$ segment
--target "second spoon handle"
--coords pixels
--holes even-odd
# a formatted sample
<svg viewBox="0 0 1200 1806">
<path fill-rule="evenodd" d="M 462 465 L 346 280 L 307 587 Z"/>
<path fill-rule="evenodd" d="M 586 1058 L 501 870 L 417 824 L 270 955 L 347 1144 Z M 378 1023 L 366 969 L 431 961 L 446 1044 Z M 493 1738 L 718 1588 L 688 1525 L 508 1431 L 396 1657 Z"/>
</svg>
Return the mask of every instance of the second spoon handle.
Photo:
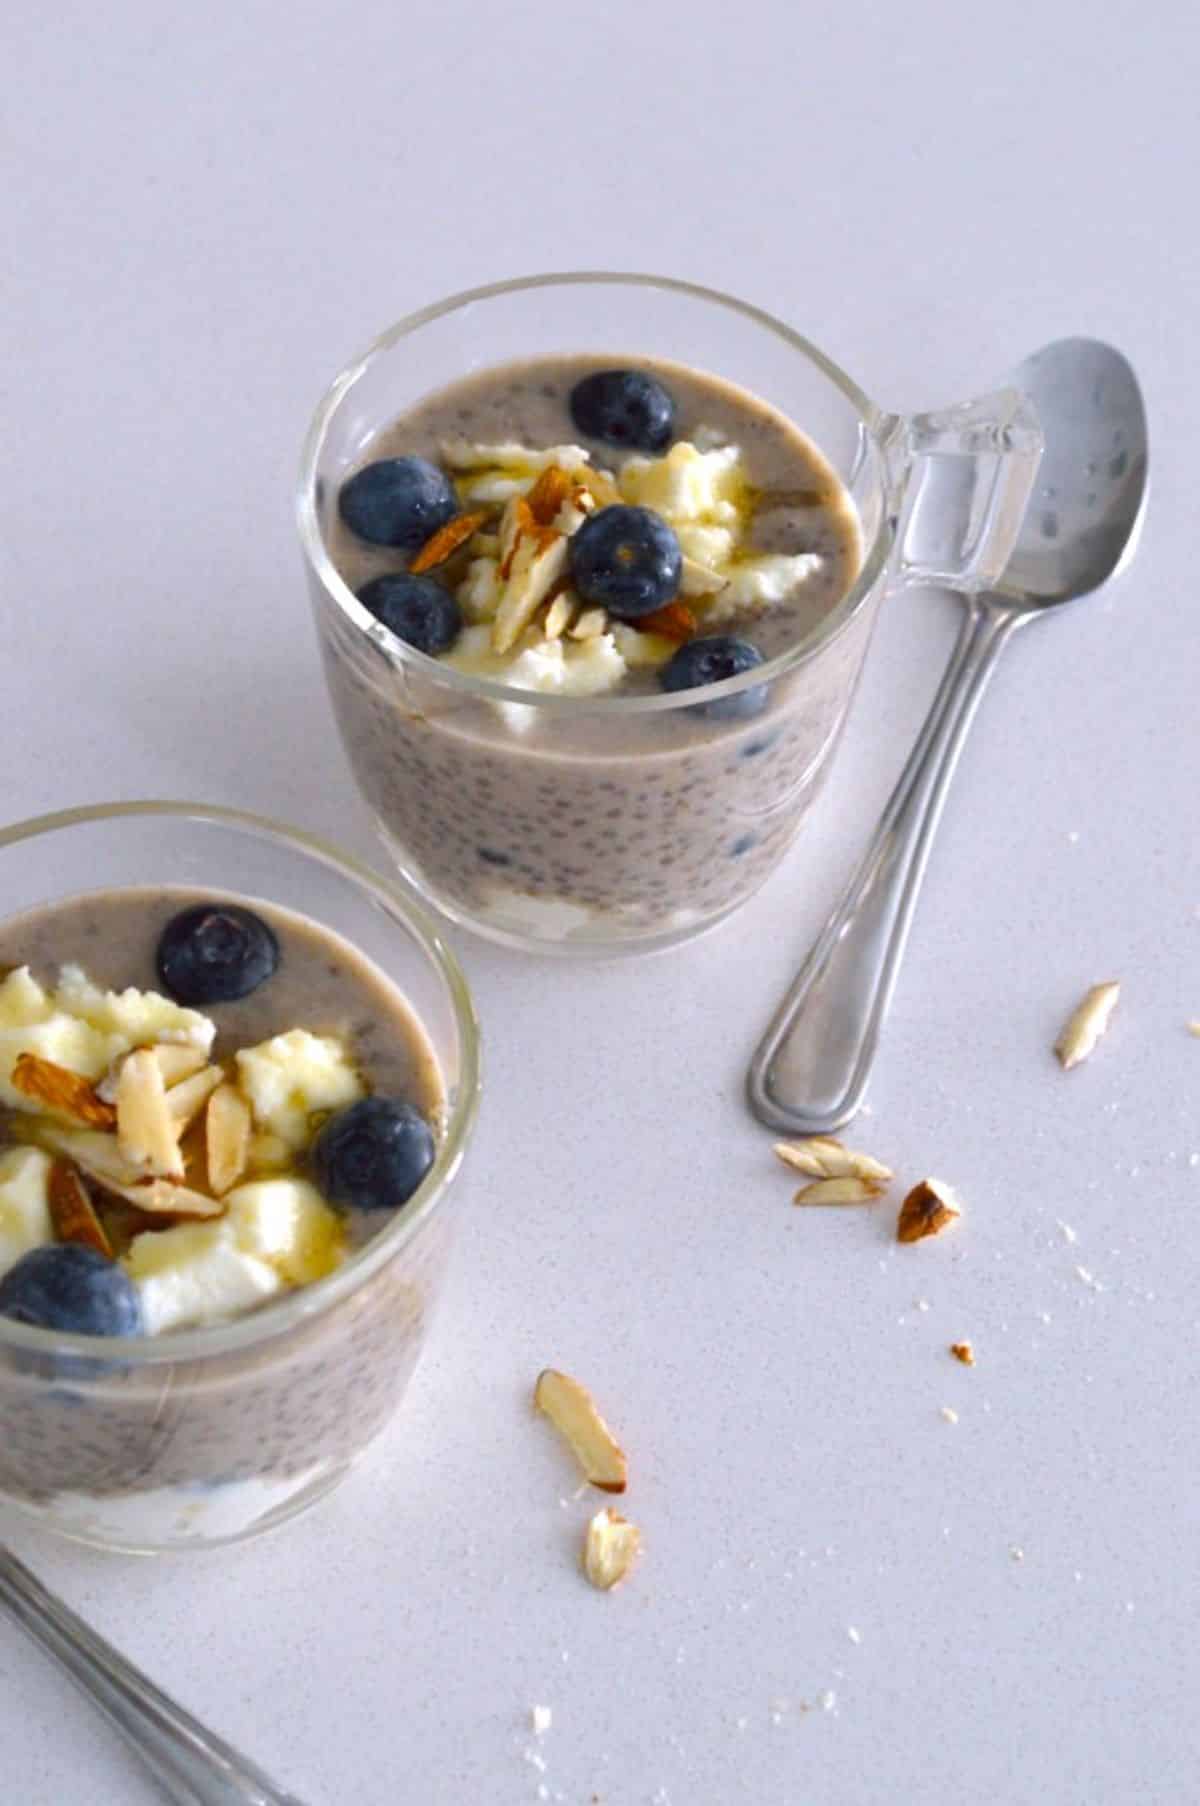
<svg viewBox="0 0 1200 1806">
<path fill-rule="evenodd" d="M 970 601 L 954 652 L 914 749 L 886 806 L 872 842 L 767 1029 L 751 1064 L 747 1088 L 754 1113 L 768 1126 L 801 1135 L 828 1133 L 847 1123 L 859 1110 L 894 987 L 937 823 L 966 734 L 996 660 L 1022 616 L 986 597 Z"/>
<path fill-rule="evenodd" d="M 192 1717 L 47 1590 L 17 1558 L 0 1545 L 0 1601 L 123 1736 L 154 1775 L 167 1798 L 178 1806 L 304 1806 L 300 1800 L 277 1787 L 263 1772 Z"/>
</svg>

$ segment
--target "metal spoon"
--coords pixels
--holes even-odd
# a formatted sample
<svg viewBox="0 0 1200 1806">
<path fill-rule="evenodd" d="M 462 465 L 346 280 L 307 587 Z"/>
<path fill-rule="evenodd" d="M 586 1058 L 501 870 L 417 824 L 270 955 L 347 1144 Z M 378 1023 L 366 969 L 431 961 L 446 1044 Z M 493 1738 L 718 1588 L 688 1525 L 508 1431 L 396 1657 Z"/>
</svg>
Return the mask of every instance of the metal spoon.
<svg viewBox="0 0 1200 1806">
<path fill-rule="evenodd" d="M 297 1797 L 279 1788 L 260 1770 L 187 1713 L 55 1597 L 8 1551 L 0 1544 L 0 1602 L 54 1660 L 134 1749 L 174 1806 L 304 1806 Z"/>
<path fill-rule="evenodd" d="M 1132 368 L 1118 351 L 1098 341 L 1075 337 L 1050 344 L 1021 364 L 1008 381 L 1035 401 L 1046 443 L 1037 482 L 1014 553 L 995 592 L 965 601 L 966 613 L 955 649 L 933 705 L 867 852 L 766 1031 L 748 1071 L 748 1097 L 755 1114 L 770 1127 L 802 1134 L 828 1133 L 849 1121 L 860 1107 L 900 964 L 936 827 L 966 733 L 997 658 L 1019 626 L 1098 588 L 1132 559 L 1147 494 L 1148 444 L 1144 403 Z"/>
</svg>

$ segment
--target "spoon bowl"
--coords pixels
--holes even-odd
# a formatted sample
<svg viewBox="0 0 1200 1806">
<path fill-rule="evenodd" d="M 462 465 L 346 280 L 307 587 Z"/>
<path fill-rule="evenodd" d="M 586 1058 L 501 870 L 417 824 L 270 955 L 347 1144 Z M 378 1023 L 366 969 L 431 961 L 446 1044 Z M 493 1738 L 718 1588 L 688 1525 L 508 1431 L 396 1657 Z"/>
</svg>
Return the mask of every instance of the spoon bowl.
<svg viewBox="0 0 1200 1806">
<path fill-rule="evenodd" d="M 965 614 L 956 645 L 931 710 L 863 859 L 767 1028 L 750 1066 L 746 1091 L 754 1113 L 771 1128 L 806 1135 L 830 1133 L 852 1119 L 860 1107 L 893 990 L 937 824 L 966 733 L 1000 652 L 1017 627 L 1094 591 L 1129 564 L 1141 530 L 1148 490 L 1148 432 L 1143 399 L 1131 365 L 1117 350 L 1094 339 L 1070 338 L 1051 343 L 1019 365 L 1009 382 L 1034 402 L 1046 447 L 1016 546 L 994 591 L 964 598 Z"/>
</svg>

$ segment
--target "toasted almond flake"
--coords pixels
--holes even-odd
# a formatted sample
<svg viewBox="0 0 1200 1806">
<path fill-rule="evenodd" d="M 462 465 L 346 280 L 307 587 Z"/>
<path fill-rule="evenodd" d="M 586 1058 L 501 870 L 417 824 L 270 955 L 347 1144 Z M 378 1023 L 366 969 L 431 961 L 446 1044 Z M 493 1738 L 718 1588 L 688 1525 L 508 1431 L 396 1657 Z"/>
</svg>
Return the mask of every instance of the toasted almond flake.
<svg viewBox="0 0 1200 1806">
<path fill-rule="evenodd" d="M 208 1219 L 224 1215 L 224 1202 L 166 1178 L 151 1178 L 128 1185 L 121 1185 L 97 1175 L 97 1182 L 104 1190 L 112 1192 L 148 1215 Z"/>
<path fill-rule="evenodd" d="M 1069 1018 L 1055 1044 L 1054 1050 L 1064 1070 L 1069 1070 L 1088 1058 L 1105 1032 L 1120 995 L 1120 984 L 1116 981 L 1109 981 L 1091 987 Z"/>
<path fill-rule="evenodd" d="M 637 1527 L 611 1508 L 604 1508 L 593 1516 L 587 1528 L 583 1553 L 583 1568 L 588 1581 L 599 1590 L 611 1590 L 625 1578 L 641 1550 L 641 1536 Z"/>
<path fill-rule="evenodd" d="M 720 573 L 692 559 L 684 557 L 682 561 L 680 584 L 680 593 L 685 596 L 695 597 L 712 596 L 718 594 L 726 587 L 728 579 Z"/>
<path fill-rule="evenodd" d="M 234 1084 L 224 1083 L 214 1090 L 209 1100 L 206 1116 L 206 1154 L 209 1185 L 216 1196 L 222 1197 L 237 1183 L 247 1164 L 252 1133 L 252 1114 L 248 1104 Z"/>
<path fill-rule="evenodd" d="M 122 1156 L 114 1134 L 88 1129 L 67 1129 L 36 1119 L 28 1119 L 22 1126 L 23 1137 L 53 1153 L 61 1154 L 78 1166 L 86 1175 L 109 1189 L 138 1182 L 143 1175 Z"/>
<path fill-rule="evenodd" d="M 804 1187 L 794 1195 L 793 1202 L 798 1205 L 850 1205 L 873 1201 L 883 1194 L 884 1187 L 876 1181 L 849 1176 L 820 1179 Z"/>
<path fill-rule="evenodd" d="M 624 1493 L 627 1481 L 627 1461 L 624 1453 L 599 1411 L 589 1391 L 574 1378 L 557 1370 L 547 1369 L 540 1374 L 535 1388 L 534 1403 L 569 1443 L 590 1483 L 609 1493 Z"/>
<path fill-rule="evenodd" d="M 94 1128 L 111 1129 L 116 1123 L 116 1110 L 102 1099 L 90 1081 L 53 1062 L 29 1053 L 22 1053 L 17 1057 L 10 1081 L 17 1090 L 59 1115 Z"/>
<path fill-rule="evenodd" d="M 533 533 L 519 535 L 511 564 L 510 573 L 492 625 L 492 647 L 500 654 L 510 651 L 539 608 L 566 572 L 568 555 L 568 541 L 547 529 L 535 528 Z"/>
<path fill-rule="evenodd" d="M 847 1148 L 835 1137 L 816 1136 L 793 1142 L 777 1142 L 772 1150 L 783 1163 L 797 1171 L 816 1178 L 854 1177 L 884 1186 L 894 1178 L 892 1171 L 867 1154 Z"/>
<path fill-rule="evenodd" d="M 935 1178 L 929 1178 L 922 1181 L 908 1193 L 901 1207 L 897 1227 L 897 1240 L 903 1243 L 912 1243 L 939 1233 L 961 1215 L 961 1206 L 951 1188 L 942 1181 Z"/>
<path fill-rule="evenodd" d="M 162 1073 L 153 1052 L 148 1049 L 135 1049 L 122 1064 L 117 1087 L 117 1138 L 120 1151 L 129 1162 L 151 1176 L 181 1178 L 184 1170 L 177 1131 L 167 1099 Z"/>
<path fill-rule="evenodd" d="M 444 563 L 457 551 L 468 542 L 487 519 L 487 511 L 479 510 L 464 513 L 454 517 L 437 530 L 424 544 L 409 565 L 409 571 L 414 574 L 426 572 Z"/>
<path fill-rule="evenodd" d="M 523 496 L 515 496 L 506 505 L 500 520 L 499 539 L 500 575 L 505 581 L 509 577 L 517 548 L 521 537 L 536 532 L 537 524 Z"/>
<path fill-rule="evenodd" d="M 78 1170 L 66 1159 L 56 1158 L 51 1165 L 48 1186 L 48 1200 L 50 1216 L 58 1242 L 71 1242 L 90 1247 L 109 1259 L 113 1259 L 113 1249 Z"/>
<path fill-rule="evenodd" d="M 150 1048 L 160 1069 L 166 1087 L 171 1088 L 186 1080 L 205 1066 L 207 1055 L 201 1048 L 181 1043 L 157 1043 Z M 121 1068 L 127 1055 L 122 1055 L 112 1063 L 108 1072 L 97 1087 L 98 1095 L 107 1102 L 115 1104 Z"/>
<path fill-rule="evenodd" d="M 564 592 L 555 597 L 548 606 L 543 626 L 544 638 L 551 640 L 560 638 L 569 625 L 575 612 L 575 599 L 569 594 Z"/>
<path fill-rule="evenodd" d="M 570 630 L 570 637 L 577 641 L 582 641 L 600 636 L 607 630 L 607 612 L 602 608 L 593 608 L 584 611 Z"/>
<path fill-rule="evenodd" d="M 221 1068 L 215 1065 L 205 1067 L 188 1079 L 168 1090 L 166 1101 L 177 1136 L 181 1136 L 197 1117 L 212 1093 L 225 1077 Z"/>
<path fill-rule="evenodd" d="M 675 641 L 683 642 L 694 636 L 697 630 L 697 622 L 694 612 L 682 602 L 674 601 L 648 615 L 640 618 L 637 623 L 639 631 L 658 634 Z"/>
<path fill-rule="evenodd" d="M 967 1366 L 975 1366 L 975 1358 L 973 1345 L 969 1340 L 951 1343 L 949 1350 L 956 1360 Z"/>
<path fill-rule="evenodd" d="M 571 492 L 572 480 L 567 471 L 557 464 L 551 464 L 542 471 L 525 498 L 527 507 L 536 521 L 543 526 L 550 526 Z"/>
</svg>

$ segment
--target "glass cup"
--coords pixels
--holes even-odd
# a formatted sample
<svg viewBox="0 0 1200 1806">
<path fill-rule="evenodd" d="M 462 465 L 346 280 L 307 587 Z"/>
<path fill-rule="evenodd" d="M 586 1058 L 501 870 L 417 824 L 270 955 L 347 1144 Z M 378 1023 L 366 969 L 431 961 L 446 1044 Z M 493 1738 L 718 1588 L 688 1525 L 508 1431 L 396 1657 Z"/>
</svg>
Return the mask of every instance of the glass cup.
<svg viewBox="0 0 1200 1806">
<path fill-rule="evenodd" d="M 325 673 L 349 763 L 385 843 L 407 883 L 454 922 L 521 950 L 591 954 L 669 947 L 720 921 L 758 889 L 793 843 L 828 773 L 885 589 L 920 582 L 981 591 L 998 578 L 1015 540 L 1040 457 L 1041 439 L 1029 402 L 1011 389 L 947 411 L 904 419 L 881 410 L 817 348 L 762 310 L 687 283 L 641 276 L 583 274 L 536 277 L 462 293 L 403 319 L 338 377 L 318 409 L 303 451 L 298 516 Z M 770 403 L 805 430 L 839 474 L 859 511 L 864 553 L 857 580 L 833 610 L 784 654 L 720 688 L 720 696 L 761 691 L 752 719 L 705 710 L 716 689 L 576 699 L 531 692 L 455 671 L 399 641 L 361 605 L 330 562 L 325 537 L 341 484 L 381 431 L 426 394 L 472 371 L 523 357 L 584 352 L 615 363 L 654 356 L 715 373 Z"/>
<path fill-rule="evenodd" d="M 479 1089 L 479 1033 L 464 977 L 433 924 L 392 885 L 317 840 L 255 816 L 192 804 L 150 802 L 91 807 L 43 817 L 0 830 L 0 916 L 83 892 L 167 883 L 228 891 L 290 908 L 349 940 L 396 984 L 426 1031 L 448 1094 L 446 1125 L 433 1168 L 415 1194 L 368 1246 L 333 1275 L 239 1320 L 142 1340 L 56 1334 L 0 1317 L 0 1502 L 57 1532 L 96 1546 L 142 1553 L 211 1546 L 244 1538 L 279 1524 L 327 1493 L 392 1417 L 419 1358 L 442 1283 L 454 1212 L 447 1201 L 474 1121 Z"/>
</svg>

